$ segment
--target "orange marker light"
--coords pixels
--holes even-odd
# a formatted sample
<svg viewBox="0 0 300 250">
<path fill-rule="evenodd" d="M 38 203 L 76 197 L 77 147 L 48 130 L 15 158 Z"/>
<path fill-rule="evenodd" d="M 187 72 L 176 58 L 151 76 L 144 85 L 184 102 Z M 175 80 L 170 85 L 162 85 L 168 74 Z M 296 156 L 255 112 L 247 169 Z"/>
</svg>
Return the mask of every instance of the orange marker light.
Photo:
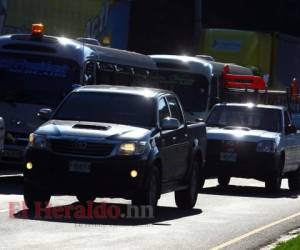
<svg viewBox="0 0 300 250">
<path fill-rule="evenodd" d="M 32 35 L 35 36 L 42 37 L 44 32 L 44 25 L 40 23 L 38 24 L 32 24 Z"/>
</svg>

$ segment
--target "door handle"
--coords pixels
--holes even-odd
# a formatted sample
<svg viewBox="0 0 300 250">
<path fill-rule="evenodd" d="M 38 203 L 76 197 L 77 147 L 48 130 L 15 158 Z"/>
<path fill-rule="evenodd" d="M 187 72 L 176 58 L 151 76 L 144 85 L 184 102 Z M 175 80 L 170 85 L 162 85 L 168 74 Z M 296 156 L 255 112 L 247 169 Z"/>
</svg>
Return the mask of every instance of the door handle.
<svg viewBox="0 0 300 250">
<path fill-rule="evenodd" d="M 173 141 L 176 141 L 177 139 L 177 137 L 172 137 Z"/>
</svg>

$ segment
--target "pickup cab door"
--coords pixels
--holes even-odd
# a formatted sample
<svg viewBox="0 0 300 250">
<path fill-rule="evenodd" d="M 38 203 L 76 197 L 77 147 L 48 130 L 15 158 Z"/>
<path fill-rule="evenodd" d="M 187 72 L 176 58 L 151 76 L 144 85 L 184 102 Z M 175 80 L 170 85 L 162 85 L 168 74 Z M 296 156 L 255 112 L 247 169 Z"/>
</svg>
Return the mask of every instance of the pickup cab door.
<svg viewBox="0 0 300 250">
<path fill-rule="evenodd" d="M 158 105 L 158 113 L 159 125 L 163 119 L 168 117 L 181 118 L 178 120 L 181 124 L 179 128 L 174 130 L 161 131 L 160 136 L 156 141 L 156 142 L 160 149 L 160 153 L 162 162 L 162 178 L 163 182 L 171 182 L 176 181 L 182 179 L 182 176 L 186 173 L 187 165 L 187 161 L 184 159 L 187 159 L 188 145 L 184 142 L 187 140 L 186 133 L 186 127 L 183 121 L 183 117 L 182 112 L 180 117 L 175 117 L 179 114 L 175 112 L 177 108 L 172 106 L 172 101 L 175 101 L 172 98 L 167 101 L 167 98 L 160 98 Z M 176 107 L 177 105 L 177 101 L 175 97 L 176 103 Z M 182 111 L 179 109 L 180 112 Z"/>
<path fill-rule="evenodd" d="M 172 132 L 174 132 L 172 138 L 173 142 L 175 143 L 174 147 L 174 154 L 172 158 L 173 174 L 173 178 L 180 180 L 186 175 L 188 168 L 189 160 L 188 162 L 189 153 L 189 149 L 190 145 L 188 140 L 189 138 L 186 124 L 184 120 L 183 113 L 181 108 L 179 102 L 175 96 L 167 96 L 167 100 L 170 110 L 172 118 L 176 118 L 179 122 L 181 126 L 176 130 Z"/>
<path fill-rule="evenodd" d="M 175 160 L 174 161 L 174 156 L 176 153 L 176 142 L 173 137 L 176 137 L 176 131 L 170 130 L 166 130 L 168 131 L 161 131 L 160 136 L 156 139 L 156 143 L 160 149 L 160 153 L 162 162 L 162 182 L 166 182 L 170 181 L 174 179 L 173 167 Z M 169 107 L 165 98 L 161 98 L 158 103 L 158 112 L 159 126 L 164 118 L 171 117 L 171 113 L 170 112 Z"/>
</svg>

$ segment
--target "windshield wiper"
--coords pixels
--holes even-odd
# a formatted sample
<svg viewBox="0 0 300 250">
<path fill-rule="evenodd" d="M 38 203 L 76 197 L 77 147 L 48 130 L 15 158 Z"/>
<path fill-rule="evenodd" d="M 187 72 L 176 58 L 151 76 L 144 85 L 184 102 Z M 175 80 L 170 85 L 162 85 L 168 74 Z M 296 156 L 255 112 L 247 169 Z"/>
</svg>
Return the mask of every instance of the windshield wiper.
<svg viewBox="0 0 300 250">
<path fill-rule="evenodd" d="M 233 130 L 238 129 L 246 131 L 250 131 L 252 129 L 248 127 L 238 126 L 225 126 L 224 129 Z"/>
<path fill-rule="evenodd" d="M 226 125 L 223 125 L 215 123 L 216 124 L 212 123 L 207 123 L 207 125 L 206 123 L 207 127 L 215 127 L 222 128 Z"/>
</svg>

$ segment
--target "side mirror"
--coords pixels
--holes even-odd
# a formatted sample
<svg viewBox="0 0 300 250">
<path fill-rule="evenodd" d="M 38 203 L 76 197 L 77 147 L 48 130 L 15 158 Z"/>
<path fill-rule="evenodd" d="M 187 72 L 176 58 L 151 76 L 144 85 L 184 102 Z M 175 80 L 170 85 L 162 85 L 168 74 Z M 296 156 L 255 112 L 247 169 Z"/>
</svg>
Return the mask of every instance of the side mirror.
<svg viewBox="0 0 300 250">
<path fill-rule="evenodd" d="M 293 125 L 291 124 L 287 126 L 286 128 L 286 132 L 287 136 L 289 134 L 296 134 L 297 132 L 297 128 Z"/>
<path fill-rule="evenodd" d="M 195 121 L 199 123 L 205 122 L 206 121 L 202 118 L 196 118 Z"/>
<path fill-rule="evenodd" d="M 52 109 L 46 108 L 42 108 L 44 109 L 40 109 L 40 110 L 37 114 L 37 116 L 40 120 L 47 121 L 50 119 L 52 113 Z"/>
<path fill-rule="evenodd" d="M 161 123 L 161 129 L 164 130 L 175 130 L 179 128 L 180 127 L 180 123 L 179 123 L 178 119 L 174 118 L 164 118 Z"/>
</svg>

